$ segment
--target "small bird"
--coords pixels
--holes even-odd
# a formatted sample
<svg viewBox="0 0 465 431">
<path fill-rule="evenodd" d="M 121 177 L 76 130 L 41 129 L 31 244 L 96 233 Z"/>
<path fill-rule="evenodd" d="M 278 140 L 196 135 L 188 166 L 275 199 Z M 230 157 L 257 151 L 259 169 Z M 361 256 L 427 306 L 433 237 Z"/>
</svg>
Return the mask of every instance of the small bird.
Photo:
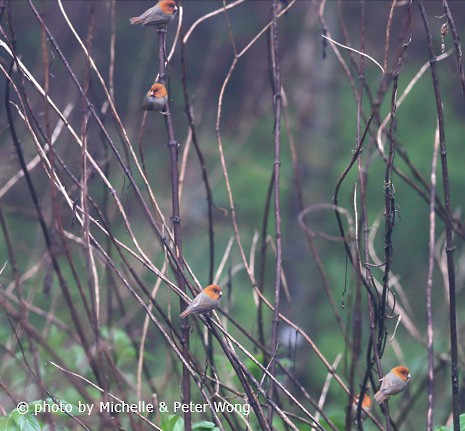
<svg viewBox="0 0 465 431">
<path fill-rule="evenodd" d="M 406 387 L 411 378 L 410 372 L 408 368 L 404 366 L 398 366 L 391 369 L 390 372 L 381 379 L 382 382 L 380 390 L 374 395 L 374 397 L 377 403 L 380 404 L 391 396 L 399 393 L 405 390 Z"/>
<path fill-rule="evenodd" d="M 212 284 L 203 289 L 194 299 L 184 311 L 180 314 L 180 318 L 182 319 L 189 315 L 194 314 L 205 314 L 211 311 L 219 306 L 219 302 L 221 298 L 222 294 L 221 288 L 217 284 Z"/>
<path fill-rule="evenodd" d="M 361 420 L 364 420 L 367 414 L 366 412 L 367 412 L 371 411 L 372 405 L 372 401 L 369 395 L 365 393 L 364 396 L 362 403 L 361 418 Z M 357 420 L 357 414 L 359 399 L 359 395 L 357 395 L 357 396 L 352 404 L 352 416 L 355 423 Z"/>
<path fill-rule="evenodd" d="M 142 105 L 142 109 L 148 111 L 162 111 L 168 99 L 167 89 L 162 84 L 158 83 L 154 83 L 144 98 Z"/>
<path fill-rule="evenodd" d="M 142 26 L 150 25 L 159 28 L 164 27 L 175 19 L 176 13 L 178 9 L 174 0 L 160 0 L 156 5 L 150 8 L 143 13 L 137 17 L 130 18 L 131 25 L 138 24 L 142 24 Z"/>
</svg>

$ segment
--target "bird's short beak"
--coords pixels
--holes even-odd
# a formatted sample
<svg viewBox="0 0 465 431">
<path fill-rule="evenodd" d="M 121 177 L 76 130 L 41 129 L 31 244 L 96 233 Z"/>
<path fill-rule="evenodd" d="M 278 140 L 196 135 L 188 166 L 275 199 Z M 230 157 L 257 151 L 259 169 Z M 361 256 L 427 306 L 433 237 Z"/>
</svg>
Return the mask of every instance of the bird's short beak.
<svg viewBox="0 0 465 431">
<path fill-rule="evenodd" d="M 411 375 L 409 373 L 407 376 L 408 381 L 409 380 L 411 379 Z"/>
<path fill-rule="evenodd" d="M 222 296 L 223 294 L 223 293 L 221 290 L 219 293 L 220 298 Z"/>
</svg>

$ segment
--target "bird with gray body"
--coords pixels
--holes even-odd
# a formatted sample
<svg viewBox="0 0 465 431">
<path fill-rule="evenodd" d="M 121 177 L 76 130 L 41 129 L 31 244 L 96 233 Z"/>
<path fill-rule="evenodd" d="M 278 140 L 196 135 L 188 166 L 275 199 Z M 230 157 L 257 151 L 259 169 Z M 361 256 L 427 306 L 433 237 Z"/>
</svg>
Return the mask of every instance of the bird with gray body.
<svg viewBox="0 0 465 431">
<path fill-rule="evenodd" d="M 173 21 L 176 15 L 178 9 L 174 0 L 160 0 L 156 5 L 150 8 L 143 13 L 137 17 L 130 18 L 131 25 L 137 24 L 141 24 L 143 26 L 154 26 L 158 28 L 164 27 L 172 21 Z"/>
</svg>

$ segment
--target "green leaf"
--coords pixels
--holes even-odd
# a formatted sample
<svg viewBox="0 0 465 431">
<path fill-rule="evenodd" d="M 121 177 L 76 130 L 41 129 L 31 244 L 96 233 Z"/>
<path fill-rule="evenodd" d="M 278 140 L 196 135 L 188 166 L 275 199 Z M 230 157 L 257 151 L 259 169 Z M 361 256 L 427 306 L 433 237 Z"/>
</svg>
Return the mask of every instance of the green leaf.
<svg viewBox="0 0 465 431">
<path fill-rule="evenodd" d="M 184 431 L 184 420 L 183 418 L 179 418 L 175 425 L 173 429 L 173 431 Z"/>
<path fill-rule="evenodd" d="M 443 426 L 436 426 L 434 429 L 434 431 L 453 431 L 453 424 L 449 426 L 441 425 Z M 465 431 L 465 414 L 461 414 L 463 415 L 460 415 L 460 421 L 459 425 L 460 427 L 460 431 Z"/>
<path fill-rule="evenodd" d="M 0 417 L 0 431 L 16 431 L 19 429 L 14 422 L 12 418 L 12 414 L 8 414 L 10 415 Z"/>
<path fill-rule="evenodd" d="M 21 414 L 16 410 L 11 413 L 12 417 L 17 426 L 20 431 L 40 431 L 41 429 L 40 425 L 36 418 L 33 414 L 29 413 L 25 414 Z"/>
<path fill-rule="evenodd" d="M 203 421 L 199 422 L 192 424 L 192 429 L 195 430 L 203 431 L 206 430 L 212 430 L 214 431 L 219 428 L 217 428 L 214 423 L 207 421 Z"/>
<path fill-rule="evenodd" d="M 161 427 L 163 431 L 184 431 L 184 419 L 176 415 L 163 415 L 162 418 L 161 423 Z"/>
</svg>

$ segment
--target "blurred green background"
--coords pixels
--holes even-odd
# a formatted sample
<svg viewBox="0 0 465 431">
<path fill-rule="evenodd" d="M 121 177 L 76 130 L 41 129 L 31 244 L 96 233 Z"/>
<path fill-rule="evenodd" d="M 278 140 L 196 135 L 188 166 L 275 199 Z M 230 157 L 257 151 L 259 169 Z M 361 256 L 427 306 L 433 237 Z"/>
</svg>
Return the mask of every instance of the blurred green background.
<svg viewBox="0 0 465 431">
<path fill-rule="evenodd" d="M 331 202 L 337 180 L 349 162 L 356 144 L 357 105 L 348 80 L 329 45 L 324 54 L 317 3 L 300 0 L 279 21 L 279 46 L 282 81 L 289 118 L 289 130 L 295 142 L 305 206 Z M 256 233 L 261 233 L 266 197 L 274 160 L 273 105 L 265 32 L 239 59 L 225 90 L 220 128 L 242 242 L 248 256 Z M 394 419 L 410 403 L 408 412 L 399 425 L 400 430 L 423 430 L 426 416 L 425 290 L 428 267 L 429 207 L 416 191 L 394 173 L 393 180 L 398 216 L 393 235 L 392 277 L 400 283 L 391 288 L 404 312 L 393 340 L 388 342 L 382 362 L 384 372 L 401 362 L 409 365 L 413 378 L 407 393 L 391 400 L 391 413 Z M 171 208 L 171 188 L 166 129 L 162 115 L 148 115 L 141 142 L 142 99 L 158 73 L 156 30 L 129 26 L 129 19 L 151 6 L 153 1 L 116 1 L 114 84 L 114 98 L 117 111 L 136 151 L 142 144 L 147 175 L 165 217 L 169 220 Z M 197 25 L 185 46 L 187 83 L 200 148 L 203 152 L 214 199 L 215 271 L 234 232 L 215 131 L 220 91 L 235 55 L 223 12 Z M 282 312 L 309 334 L 329 362 L 344 354 L 337 373 L 347 379 L 350 356 L 324 291 L 323 282 L 298 221 L 299 206 L 287 131 L 283 119 L 281 173 L 284 269 L 291 300 L 282 297 Z M 51 269 L 28 189 L 22 179 L 0 201 L 16 255 L 18 270 L 22 276 L 37 263 L 41 268 L 21 282 L 24 294 L 34 305 L 73 327 Z M 102 306 L 105 337 L 114 360 L 126 381 L 128 398 L 135 397 L 135 365 L 138 355 L 129 340 L 139 340 L 145 315 L 124 287 L 108 275 L 100 262 L 99 275 L 104 288 Z M 394 135 L 414 165 L 429 184 L 436 122 L 436 108 L 430 73 L 428 69 L 397 112 Z M 182 237 L 186 260 L 202 285 L 208 284 L 208 232 L 207 203 L 198 160 L 192 147 L 187 157 L 181 204 Z M 461 221 L 464 189 L 464 96 L 460 89 L 455 52 L 437 65 L 444 107 L 453 214 Z M 433 286 L 433 313 L 438 370 L 435 387 L 434 425 L 446 424 L 451 410 L 447 293 L 444 249 L 444 221 L 436 218 L 437 257 Z M 89 121 L 88 142 L 90 153 L 107 172 L 127 211 L 137 239 L 156 265 L 163 265 L 163 251 L 136 202 L 134 192 L 105 144 L 94 121 Z M 90 53 L 105 81 L 109 83 L 111 21 L 109 1 L 65 1 L 62 5 L 83 41 L 89 33 L 91 16 L 96 19 Z M 327 275 L 331 291 L 347 331 L 351 331 L 356 280 L 341 243 L 318 238 L 314 240 Z M 253 335 L 257 336 L 256 303 L 236 244 L 218 281 L 227 290 L 222 306 Z M 279 355 L 317 401 L 328 371 L 295 330 L 281 323 Z M 376 127 L 362 152 L 364 163 L 368 154 L 367 216 L 377 256 L 384 262 L 384 162 L 375 148 Z M 11 8 L 18 55 L 40 84 L 44 82 L 40 27 L 26 1 L 12 1 Z M 1 312 L 2 382 L 17 399 L 30 401 L 41 398 L 25 367 L 5 312 Z M 179 366 L 156 329 L 150 327 L 145 356 L 160 401 L 179 400 Z M 50 47 L 50 96 L 62 111 L 71 103 L 70 124 L 79 132 L 86 106 L 54 49 Z M 54 1 L 34 1 L 80 82 L 86 77 L 85 57 Z M 227 11 L 238 54 L 270 20 L 270 1 L 252 0 Z M 41 315 L 31 314 L 27 317 L 70 368 L 90 377 L 90 371 L 81 346 Z M 345 24 L 353 48 L 360 48 L 360 3 L 328 1 L 323 15 L 334 40 L 344 41 L 341 23 Z M 179 42 L 170 63 L 169 89 L 175 132 L 183 156 L 189 131 L 183 96 L 181 56 Z M 365 2 L 366 52 L 382 64 L 390 2 Z M 411 40 L 399 78 L 399 96 L 428 58 L 424 31 L 418 9 L 414 4 Z M 3 103 L 0 107 L 0 188 L 19 170 Z M 463 238 L 455 237 L 455 250 L 459 336 L 465 332 Z M 77 395 L 57 371 L 44 363 L 50 354 L 40 351 L 40 364 L 51 388 L 60 398 L 75 402 Z M 64 130 L 54 146 L 79 179 L 81 150 Z M 222 6 L 220 1 L 182 1 L 185 32 L 200 17 Z M 339 234 L 333 210 L 314 211 L 304 219 L 313 230 L 333 235 Z M 341 388 L 332 381 L 325 403 L 327 413 L 342 424 L 347 400 Z M 32 173 L 47 221 L 53 227 L 49 180 L 40 165 Z M 445 20 L 441 2 L 426 2 L 436 53 L 440 53 L 440 29 Z M 354 216 L 353 196 L 358 174 L 355 166 L 342 186 L 338 202 Z M 390 65 L 402 40 L 402 24 L 408 6 L 396 7 L 391 36 Z M 1 241 L 0 255 L 6 266 L 0 277 L 9 302 L 16 294 L 6 244 Z M 357 371 L 356 388 L 364 371 L 369 332 L 366 294 L 363 290 L 362 353 Z M 129 244 L 129 237 L 111 198 L 106 210 L 114 235 Z M 163 284 L 156 297 L 177 322 L 178 300 Z M 106 100 L 95 73 L 91 71 L 89 100 L 99 112 Z M 270 301 L 274 298 L 274 255 L 269 250 L 266 261 L 265 294 Z M 26 158 L 32 159 L 37 151 L 28 131 L 16 116 L 18 131 Z M 366 84 L 375 96 L 381 80 L 380 69 L 366 59 Z M 43 121 L 44 101 L 26 81 L 25 89 L 38 121 Z M 90 192 L 100 205 L 109 194 L 97 175 L 90 173 Z M 105 125 L 121 154 L 128 154 L 111 114 L 105 114 Z M 79 237 L 83 233 L 65 204 L 61 215 L 65 230 Z M 449 3 L 460 35 L 464 37 L 465 15 L 461 2 Z M 214 344 L 216 366 L 224 371 L 233 385 L 238 383 L 218 346 Z M 135 270 L 150 290 L 157 277 L 134 260 Z M 109 290 L 119 288 L 127 308 L 123 314 L 115 302 L 107 303 Z M 393 163 L 418 185 L 418 181 L 398 154 Z M 85 272 L 85 257 L 79 245 L 73 245 L 77 267 Z M 251 351 L 259 353 L 232 324 L 227 329 Z M 203 365 L 205 358 L 194 332 L 191 349 Z M 6 414 L 14 408 L 12 397 L 0 394 L 0 402 Z M 358 77 L 346 50 L 339 49 L 358 85 Z M 380 109 L 382 116 L 389 114 L 391 87 Z M 174 23 L 167 34 L 169 52 L 177 30 Z M 265 312 L 265 325 L 269 342 L 272 314 Z M 418 341 L 404 325 L 409 320 L 422 339 Z M 383 267 L 371 269 L 378 282 L 382 282 Z M 298 390 L 282 375 L 282 380 L 301 401 Z M 362 105 L 366 118 L 371 110 L 366 94 Z M 398 320 L 388 319 L 389 340 Z M 267 233 L 274 242 L 274 223 L 271 217 Z M 454 48 L 450 33 L 445 38 L 446 50 Z M 465 353 L 460 339 L 459 355 L 462 368 Z M 437 188 L 443 202 L 440 166 Z M 9 57 L 2 51 L 0 61 L 5 68 Z M 63 266 L 72 286 L 72 278 L 63 257 Z M 72 189 L 72 182 L 62 175 L 65 186 Z M 144 398 L 150 398 L 150 389 L 144 384 Z M 5 99 L 5 85 L 1 85 L 0 98 Z M 104 243 L 104 235 L 95 230 L 96 237 Z M 44 290 L 52 276 L 50 294 Z M 58 116 L 50 114 L 53 129 Z M 376 406 L 375 415 L 382 420 L 381 412 Z M 202 400 L 193 388 L 193 399 Z M 257 251 L 255 270 L 257 275 L 259 258 Z M 205 419 L 205 415 L 193 415 L 196 420 Z M 78 190 L 69 193 L 79 200 Z"/>
</svg>

